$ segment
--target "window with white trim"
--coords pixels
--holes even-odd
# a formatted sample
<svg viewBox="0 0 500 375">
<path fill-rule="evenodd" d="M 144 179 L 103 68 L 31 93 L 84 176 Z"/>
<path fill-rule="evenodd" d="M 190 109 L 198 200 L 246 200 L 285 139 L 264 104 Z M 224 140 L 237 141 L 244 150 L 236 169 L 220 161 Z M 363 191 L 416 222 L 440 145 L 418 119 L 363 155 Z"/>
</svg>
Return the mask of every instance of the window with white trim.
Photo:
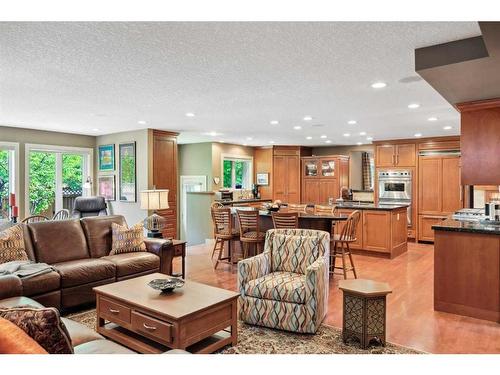
<svg viewBox="0 0 500 375">
<path fill-rule="evenodd" d="M 252 158 L 238 157 L 223 155 L 222 160 L 223 188 L 242 189 L 250 189 L 253 181 L 252 174 L 253 176 L 253 162 Z"/>
<path fill-rule="evenodd" d="M 18 143 L 0 142 L 0 218 L 5 219 L 9 219 L 9 193 L 16 193 L 17 188 L 17 172 Z"/>
</svg>

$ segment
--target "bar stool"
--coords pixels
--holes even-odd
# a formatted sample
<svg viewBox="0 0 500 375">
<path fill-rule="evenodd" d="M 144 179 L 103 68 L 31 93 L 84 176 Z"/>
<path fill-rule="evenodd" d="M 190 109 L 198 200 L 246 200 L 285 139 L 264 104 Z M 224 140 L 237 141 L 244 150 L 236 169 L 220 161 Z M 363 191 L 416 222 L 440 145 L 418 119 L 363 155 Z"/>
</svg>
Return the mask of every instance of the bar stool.
<svg viewBox="0 0 500 375">
<path fill-rule="evenodd" d="M 332 205 L 333 206 L 327 205 L 315 205 L 314 208 L 314 214 L 317 215 L 330 215 L 335 216 L 337 212 L 337 207 Z M 331 244 L 333 244 L 334 233 L 335 225 L 335 221 L 331 220 L 330 236 L 331 240 Z"/>
<path fill-rule="evenodd" d="M 297 212 L 306 212 L 307 206 L 306 204 L 288 204 L 288 211 Z"/>
<path fill-rule="evenodd" d="M 240 234 L 240 241 L 242 245 L 243 253 L 243 259 L 245 259 L 248 255 L 249 246 L 255 245 L 255 255 L 259 254 L 259 245 L 264 244 L 265 238 L 265 233 L 259 231 L 259 219 L 260 215 L 258 210 L 236 210 L 239 224 Z"/>
<path fill-rule="evenodd" d="M 356 231 L 361 215 L 360 211 L 356 210 L 350 214 L 340 234 L 334 234 L 333 239 L 333 251 L 330 255 L 330 274 L 335 274 L 335 269 L 341 269 L 343 273 L 344 279 L 347 279 L 347 272 L 352 271 L 356 280 L 357 276 L 355 267 L 349 245 L 357 240 L 356 235 Z M 336 266 L 336 258 L 342 258 L 342 266 Z M 347 267 L 346 262 L 346 256 L 349 256 L 350 267 Z"/>
<path fill-rule="evenodd" d="M 232 222 L 231 209 L 229 208 L 213 208 L 211 211 L 214 228 L 214 233 L 215 241 L 212 253 L 212 259 L 216 251 L 219 251 L 216 263 L 214 268 L 216 269 L 219 263 L 226 263 L 232 265 L 232 242 L 240 237 L 237 228 L 233 228 Z M 227 249 L 227 256 L 223 257 L 224 245 L 227 241 L 228 244 Z"/>
<path fill-rule="evenodd" d="M 211 203 L 211 213 L 212 211 L 212 210 L 217 209 L 224 208 L 224 206 L 222 203 L 215 201 Z M 215 229 L 216 227 L 215 222 L 213 218 L 213 214 L 212 213 L 213 229 L 213 235 L 215 240 Z M 216 251 L 216 247 L 214 246 L 211 256 L 211 258 L 212 260 Z"/>
<path fill-rule="evenodd" d="M 273 225 L 274 229 L 298 229 L 298 212 L 272 212 L 271 215 L 272 215 Z"/>
</svg>

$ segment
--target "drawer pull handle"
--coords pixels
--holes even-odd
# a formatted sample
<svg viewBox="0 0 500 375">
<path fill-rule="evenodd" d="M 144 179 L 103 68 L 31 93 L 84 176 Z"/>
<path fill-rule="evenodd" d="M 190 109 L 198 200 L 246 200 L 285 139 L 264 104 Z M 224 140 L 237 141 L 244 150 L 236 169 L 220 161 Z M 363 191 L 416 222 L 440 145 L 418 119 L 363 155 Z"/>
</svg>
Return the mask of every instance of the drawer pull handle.
<svg viewBox="0 0 500 375">
<path fill-rule="evenodd" d="M 157 329 L 156 327 L 147 325 L 146 323 L 143 323 L 143 326 L 145 329 L 153 331 Z"/>
<path fill-rule="evenodd" d="M 119 310 L 110 308 L 109 311 L 114 314 L 117 314 L 121 311 Z"/>
</svg>

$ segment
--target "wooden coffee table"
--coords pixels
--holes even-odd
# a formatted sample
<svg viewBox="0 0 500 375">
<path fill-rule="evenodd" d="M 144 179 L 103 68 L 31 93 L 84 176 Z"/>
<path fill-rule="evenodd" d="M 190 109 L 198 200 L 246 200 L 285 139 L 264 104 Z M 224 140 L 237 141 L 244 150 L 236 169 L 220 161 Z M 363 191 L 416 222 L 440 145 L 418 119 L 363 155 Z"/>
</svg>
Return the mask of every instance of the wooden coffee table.
<svg viewBox="0 0 500 375">
<path fill-rule="evenodd" d="M 181 349 L 196 353 L 211 353 L 229 344 L 237 345 L 237 303 L 238 293 L 187 280 L 182 288 L 166 294 L 151 288 L 147 285 L 149 281 L 168 277 L 164 274 L 157 273 L 93 288 L 97 299 L 97 332 L 104 336 L 140 353 L 161 353 L 170 349 Z"/>
</svg>

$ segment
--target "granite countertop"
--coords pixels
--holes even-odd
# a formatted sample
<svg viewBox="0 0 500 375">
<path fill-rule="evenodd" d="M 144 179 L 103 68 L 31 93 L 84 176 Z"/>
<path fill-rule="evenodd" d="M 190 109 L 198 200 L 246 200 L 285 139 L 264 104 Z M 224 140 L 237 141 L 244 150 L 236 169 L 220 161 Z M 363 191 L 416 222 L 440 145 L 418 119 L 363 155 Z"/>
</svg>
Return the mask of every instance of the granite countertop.
<svg viewBox="0 0 500 375">
<path fill-rule="evenodd" d="M 298 213 L 298 217 L 301 219 L 326 219 L 330 220 L 343 221 L 347 220 L 348 216 L 347 214 L 338 214 L 334 215 L 324 214 L 323 213 L 319 214 L 315 214 L 312 209 L 308 209 L 304 212 L 298 211 L 292 211 Z M 233 207 L 231 212 L 236 215 L 236 210 L 255 210 L 251 207 Z M 271 217 L 272 213 L 266 210 L 259 210 L 259 215 L 264 216 Z M 280 208 L 279 212 L 289 212 L 287 208 L 284 206 Z"/>
<path fill-rule="evenodd" d="M 336 205 L 337 208 L 345 208 L 349 209 L 350 208 L 362 210 L 381 210 L 388 211 L 407 207 L 410 205 L 400 204 L 384 204 L 378 203 L 380 204 L 370 203 L 348 202 L 337 202 Z"/>
<path fill-rule="evenodd" d="M 266 202 L 270 202 L 273 200 L 269 199 L 255 199 L 251 198 L 253 199 L 246 199 L 226 200 L 217 200 L 216 198 L 215 202 L 219 202 L 225 205 L 235 204 L 244 203 L 251 203 Z"/>
<path fill-rule="evenodd" d="M 500 235 L 500 224 L 491 224 L 483 222 L 471 221 L 457 220 L 450 218 L 448 218 L 432 226 L 432 229 L 436 230 L 447 231 L 463 232 Z"/>
</svg>

